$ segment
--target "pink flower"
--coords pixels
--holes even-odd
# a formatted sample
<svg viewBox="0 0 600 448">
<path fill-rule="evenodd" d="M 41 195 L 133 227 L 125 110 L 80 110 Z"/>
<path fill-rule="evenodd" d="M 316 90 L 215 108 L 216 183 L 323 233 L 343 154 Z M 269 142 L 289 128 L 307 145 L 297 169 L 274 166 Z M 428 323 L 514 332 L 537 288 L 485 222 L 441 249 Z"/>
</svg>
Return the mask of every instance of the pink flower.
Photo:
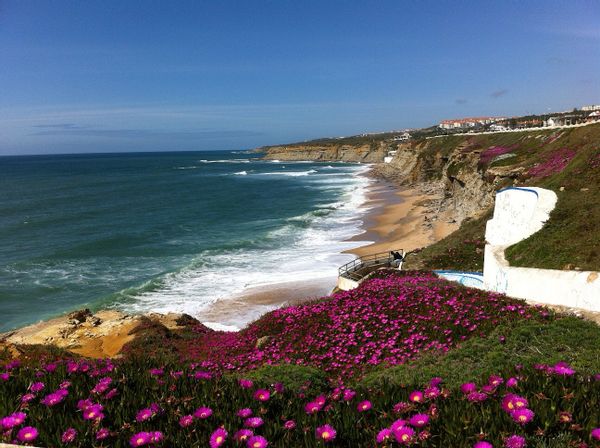
<svg viewBox="0 0 600 448">
<path fill-rule="evenodd" d="M 269 400 L 270 396 L 270 392 L 267 390 L 264 389 L 260 389 L 255 392 L 254 397 L 256 399 L 259 401 L 264 402 Z"/>
<path fill-rule="evenodd" d="M 136 421 L 139 422 L 143 422 L 148 420 L 152 418 L 154 414 L 152 410 L 148 408 L 146 408 L 139 411 L 136 416 Z"/>
<path fill-rule="evenodd" d="M 101 420 L 105 417 L 103 413 L 102 414 L 103 406 L 99 404 L 92 404 L 87 407 L 83 412 L 83 418 L 86 420 Z"/>
<path fill-rule="evenodd" d="M 133 435 L 130 439 L 130 443 L 131 447 L 137 447 L 145 445 L 149 443 L 150 443 L 152 437 L 150 433 L 148 432 L 140 432 L 138 433 Z"/>
<path fill-rule="evenodd" d="M 239 383 L 241 387 L 246 389 L 251 388 L 253 387 L 253 383 L 251 380 L 247 379 L 241 379 L 240 378 Z"/>
<path fill-rule="evenodd" d="M 512 377 L 507 380 L 506 385 L 509 388 L 513 388 L 517 386 L 518 385 L 518 381 L 516 378 Z"/>
<path fill-rule="evenodd" d="M 504 439 L 505 448 L 525 448 L 526 446 L 526 442 L 525 438 L 517 435 L 512 435 Z"/>
<path fill-rule="evenodd" d="M 284 423 L 284 428 L 288 430 L 293 430 L 296 426 L 296 424 L 294 420 L 289 420 Z"/>
<path fill-rule="evenodd" d="M 424 398 L 424 396 L 423 392 L 419 391 L 414 391 L 410 393 L 409 397 L 409 401 L 416 403 L 422 402 Z"/>
<path fill-rule="evenodd" d="M 70 443 L 74 441 L 75 440 L 77 435 L 77 431 L 73 428 L 68 428 L 62 435 L 61 439 L 62 443 Z"/>
<path fill-rule="evenodd" d="M 411 444 L 415 435 L 415 431 L 411 428 L 407 426 L 403 426 L 394 431 L 394 435 L 398 443 L 406 445 Z"/>
<path fill-rule="evenodd" d="M 17 434 L 17 439 L 22 442 L 30 442 L 34 440 L 38 437 L 39 433 L 37 429 L 34 427 L 29 426 L 22 428 Z"/>
<path fill-rule="evenodd" d="M 327 442 L 335 439 L 337 434 L 336 430 L 330 425 L 326 424 L 324 425 L 316 428 L 315 434 L 317 439 L 322 440 L 325 442 Z"/>
<path fill-rule="evenodd" d="M 44 389 L 45 385 L 44 383 L 40 382 L 36 382 L 31 385 L 30 390 L 35 393 L 40 391 Z"/>
<path fill-rule="evenodd" d="M 268 446 L 268 442 L 264 437 L 260 436 L 253 436 L 248 439 L 247 443 L 247 447 L 250 448 L 264 448 Z"/>
<path fill-rule="evenodd" d="M 390 439 L 392 435 L 392 431 L 387 428 L 380 430 L 376 438 L 376 442 L 379 443 L 383 443 Z"/>
<path fill-rule="evenodd" d="M 567 376 L 571 376 L 575 374 L 575 370 L 570 367 L 567 363 L 563 362 L 558 362 L 553 368 L 553 372 L 558 375 Z"/>
<path fill-rule="evenodd" d="M 239 429 L 234 435 L 234 439 L 239 442 L 242 442 L 247 440 L 248 439 L 253 436 L 253 432 L 251 430 L 245 429 Z"/>
<path fill-rule="evenodd" d="M 228 435 L 227 431 L 223 428 L 219 428 L 213 432 L 210 438 L 210 439 L 209 443 L 211 448 L 217 448 L 224 444 L 226 440 Z"/>
<path fill-rule="evenodd" d="M 477 386 L 473 383 L 465 383 L 461 385 L 460 389 L 463 394 L 467 395 L 477 390 Z"/>
<path fill-rule="evenodd" d="M 390 427 L 391 431 L 395 433 L 397 430 L 408 425 L 408 423 L 407 421 L 402 419 L 397 419 L 399 420 L 394 421 Z"/>
<path fill-rule="evenodd" d="M 184 415 L 186 416 L 182 416 L 179 420 L 179 423 L 180 427 L 184 428 L 190 426 L 192 423 L 193 425 L 194 417 L 191 415 Z"/>
<path fill-rule="evenodd" d="M 31 393 L 27 393 L 22 396 L 21 401 L 23 403 L 27 403 L 34 399 L 35 397 L 35 395 Z"/>
<path fill-rule="evenodd" d="M 314 402 L 310 402 L 305 405 L 305 412 L 308 414 L 313 414 L 321 410 L 323 406 L 318 403 L 313 401 Z"/>
<path fill-rule="evenodd" d="M 493 445 L 490 443 L 486 441 L 480 441 L 474 444 L 473 448 L 493 448 Z"/>
<path fill-rule="evenodd" d="M 511 415 L 514 421 L 522 425 L 524 425 L 532 420 L 534 416 L 534 412 L 529 409 L 525 408 L 521 408 L 523 409 L 518 409 L 512 412 Z"/>
<path fill-rule="evenodd" d="M 10 377 L 10 374 L 6 372 L 4 372 L 0 374 L 0 380 L 4 381 L 8 381 Z"/>
<path fill-rule="evenodd" d="M 244 421 L 244 426 L 252 428 L 257 428 L 263 425 L 264 422 L 262 418 L 258 417 L 250 417 Z"/>
<path fill-rule="evenodd" d="M 100 428 L 96 433 L 95 437 L 97 441 L 98 440 L 103 440 L 109 437 L 110 436 L 110 432 L 109 429 L 105 428 Z"/>
<path fill-rule="evenodd" d="M 194 413 L 194 417 L 201 419 L 206 419 L 210 417 L 213 413 L 212 409 L 208 407 L 199 407 Z"/>
<path fill-rule="evenodd" d="M 471 392 L 471 393 L 467 395 L 467 397 L 468 401 L 478 403 L 476 402 L 481 402 L 485 401 L 488 397 L 485 393 L 479 392 Z"/>
<path fill-rule="evenodd" d="M 359 412 L 363 412 L 371 409 L 372 407 L 372 405 L 370 401 L 366 400 L 361 402 L 360 402 L 357 407 L 357 409 Z"/>
<path fill-rule="evenodd" d="M 421 428 L 427 425 L 429 421 L 429 416 L 426 414 L 417 414 L 410 418 L 409 422 L 412 426 L 417 428 Z"/>
<path fill-rule="evenodd" d="M 42 399 L 39 402 L 47 406 L 53 406 L 58 404 L 63 401 L 66 395 L 67 394 L 55 392 L 46 396 Z M 65 390 L 61 390 L 63 391 L 69 393 Z"/>
<path fill-rule="evenodd" d="M 244 409 L 240 409 L 237 413 L 238 417 L 243 418 L 247 418 L 251 416 L 252 416 L 253 412 L 250 408 L 242 408 Z"/>
<path fill-rule="evenodd" d="M 600 427 L 598 427 L 593 429 L 592 428 L 591 435 L 590 433 L 592 439 L 600 441 Z"/>
<path fill-rule="evenodd" d="M 345 389 L 343 393 L 343 400 L 346 401 L 350 401 L 353 399 L 356 394 L 356 392 L 350 389 Z"/>
<path fill-rule="evenodd" d="M 525 408 L 528 406 L 528 402 L 526 398 L 517 395 L 511 394 L 507 394 L 502 401 L 502 408 L 509 413 L 515 410 Z"/>
</svg>

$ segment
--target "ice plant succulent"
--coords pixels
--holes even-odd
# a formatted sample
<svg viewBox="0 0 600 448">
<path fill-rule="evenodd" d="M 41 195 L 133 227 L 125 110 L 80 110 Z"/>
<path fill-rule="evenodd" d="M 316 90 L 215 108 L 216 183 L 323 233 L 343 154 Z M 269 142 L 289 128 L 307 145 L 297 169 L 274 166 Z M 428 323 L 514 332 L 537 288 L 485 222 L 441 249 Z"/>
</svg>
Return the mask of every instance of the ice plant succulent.
<svg viewBox="0 0 600 448">
<path fill-rule="evenodd" d="M 317 439 L 326 442 L 332 441 L 336 438 L 337 434 L 336 430 L 329 424 L 324 425 L 316 428 L 315 433 Z"/>
<path fill-rule="evenodd" d="M 224 444 L 228 436 L 228 432 L 223 428 L 219 428 L 213 432 L 210 437 L 209 444 L 211 448 L 217 448 Z"/>
</svg>

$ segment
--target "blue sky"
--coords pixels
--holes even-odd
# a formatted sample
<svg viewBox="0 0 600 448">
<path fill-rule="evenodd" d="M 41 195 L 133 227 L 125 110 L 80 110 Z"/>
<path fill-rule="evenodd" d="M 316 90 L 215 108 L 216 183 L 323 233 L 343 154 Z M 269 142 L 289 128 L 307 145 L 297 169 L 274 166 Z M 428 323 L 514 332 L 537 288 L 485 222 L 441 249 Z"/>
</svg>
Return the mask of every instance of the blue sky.
<svg viewBox="0 0 600 448">
<path fill-rule="evenodd" d="M 238 149 L 307 139 L 432 125 L 441 119 L 477 115 L 516 115 L 564 110 L 600 102 L 600 3 L 596 1 L 366 1 L 251 1 L 99 1 L 1 0 L 0 5 L 0 154 Z"/>
</svg>

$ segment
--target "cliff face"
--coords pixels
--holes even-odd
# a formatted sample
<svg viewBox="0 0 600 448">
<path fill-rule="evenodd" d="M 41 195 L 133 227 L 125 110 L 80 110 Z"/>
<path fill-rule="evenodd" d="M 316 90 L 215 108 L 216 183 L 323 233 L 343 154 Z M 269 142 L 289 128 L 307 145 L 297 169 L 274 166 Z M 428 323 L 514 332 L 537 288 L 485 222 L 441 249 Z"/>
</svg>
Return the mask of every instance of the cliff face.
<svg viewBox="0 0 600 448">
<path fill-rule="evenodd" d="M 364 144 L 360 145 L 338 144 L 319 145 L 311 144 L 301 144 L 285 146 L 277 146 L 266 148 L 264 151 L 266 159 L 273 160 L 284 160 L 293 161 L 304 160 L 327 161 L 336 161 L 370 163 L 374 163 L 383 162 L 385 156 L 390 148 L 388 143 L 383 142 L 376 144 Z"/>
</svg>

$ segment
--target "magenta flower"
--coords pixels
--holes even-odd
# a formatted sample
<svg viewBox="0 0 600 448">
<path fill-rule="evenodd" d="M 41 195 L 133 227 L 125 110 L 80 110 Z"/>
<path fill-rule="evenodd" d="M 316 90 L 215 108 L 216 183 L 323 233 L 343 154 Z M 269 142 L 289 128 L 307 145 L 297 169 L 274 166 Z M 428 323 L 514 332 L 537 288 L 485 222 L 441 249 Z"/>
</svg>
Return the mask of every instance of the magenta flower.
<svg viewBox="0 0 600 448">
<path fill-rule="evenodd" d="M 35 395 L 31 393 L 27 393 L 22 396 L 21 401 L 23 403 L 27 403 L 34 399 L 35 397 Z"/>
<path fill-rule="evenodd" d="M 524 425 L 531 421 L 535 415 L 534 412 L 529 409 L 525 408 L 521 408 L 516 410 L 511 413 L 511 417 L 512 417 L 514 421 L 522 425 Z"/>
<path fill-rule="evenodd" d="M 372 407 L 372 405 L 370 401 L 366 400 L 361 402 L 357 405 L 357 409 L 359 412 L 363 412 L 371 409 Z"/>
<path fill-rule="evenodd" d="M 58 404 L 63 401 L 65 397 L 68 393 L 68 391 L 64 390 L 60 390 L 67 393 L 65 394 L 56 392 L 49 394 L 39 401 L 41 403 L 47 406 L 54 406 Z"/>
<path fill-rule="evenodd" d="M 431 386 L 425 389 L 425 396 L 429 399 L 434 399 L 438 397 L 441 393 L 440 389 L 436 386 Z"/>
<path fill-rule="evenodd" d="M 471 393 L 467 395 L 467 397 L 468 401 L 476 403 L 485 401 L 488 397 L 485 393 L 481 392 L 471 392 Z"/>
<path fill-rule="evenodd" d="M 182 416 L 179 420 L 179 423 L 180 427 L 184 428 L 190 426 L 192 423 L 193 425 L 194 417 L 191 415 L 184 415 L 186 416 Z"/>
<path fill-rule="evenodd" d="M 155 431 L 150 433 L 150 441 L 152 444 L 156 444 L 162 442 L 164 438 L 164 437 L 163 433 L 160 431 Z"/>
<path fill-rule="evenodd" d="M 289 420 L 284 423 L 284 428 L 288 430 L 291 430 L 295 429 L 296 425 L 295 421 L 293 420 Z"/>
<path fill-rule="evenodd" d="M 473 392 L 477 391 L 477 387 L 475 383 L 465 383 L 461 385 L 460 389 L 463 394 L 467 395 Z"/>
<path fill-rule="evenodd" d="M 415 435 L 415 431 L 411 428 L 407 426 L 403 426 L 394 431 L 394 435 L 398 443 L 406 445 L 410 444 L 413 440 Z"/>
<path fill-rule="evenodd" d="M 79 400 L 77 404 L 77 408 L 80 410 L 85 410 L 89 407 L 93 405 L 93 403 L 90 399 L 87 399 L 83 400 Z"/>
<path fill-rule="evenodd" d="M 429 416 L 426 414 L 417 414 L 413 416 L 412 416 L 409 421 L 410 425 L 417 428 L 421 428 L 427 425 L 429 421 Z"/>
<path fill-rule="evenodd" d="M 150 433 L 148 432 L 140 432 L 138 433 L 133 435 L 130 439 L 130 443 L 131 447 L 137 447 L 145 445 L 150 443 L 152 437 Z"/>
<path fill-rule="evenodd" d="M 110 436 L 110 432 L 109 429 L 105 428 L 100 428 L 96 433 L 95 437 L 97 441 L 98 440 L 103 440 L 109 437 Z"/>
<path fill-rule="evenodd" d="M 212 409 L 208 407 L 199 407 L 194 413 L 194 417 L 201 419 L 206 419 L 210 417 L 213 413 Z"/>
<path fill-rule="evenodd" d="M 526 408 L 528 406 L 528 402 L 526 398 L 517 395 L 511 394 L 507 394 L 502 401 L 502 408 L 509 413 L 515 410 L 520 409 Z"/>
<path fill-rule="evenodd" d="M 209 443 L 211 448 L 217 448 L 224 444 L 226 440 L 228 435 L 227 431 L 223 428 L 218 428 L 218 429 L 214 431 L 210 437 L 210 439 Z"/>
<path fill-rule="evenodd" d="M 247 418 L 244 422 L 244 426 L 252 428 L 257 428 L 263 425 L 264 422 L 262 418 L 258 417 L 249 417 L 251 418 Z"/>
<path fill-rule="evenodd" d="M 321 410 L 322 407 L 323 406 L 318 403 L 313 401 L 314 402 L 310 402 L 305 405 L 305 412 L 308 414 L 313 414 Z"/>
<path fill-rule="evenodd" d="M 571 376 L 575 374 L 575 370 L 570 367 L 567 363 L 563 362 L 558 362 L 553 368 L 553 372 L 558 375 L 567 376 Z"/>
<path fill-rule="evenodd" d="M 330 425 L 326 424 L 324 425 L 316 428 L 315 434 L 317 439 L 322 440 L 325 442 L 331 441 L 335 439 L 337 434 L 336 430 Z"/>
<path fill-rule="evenodd" d="M 513 388 L 517 386 L 518 385 L 518 381 L 516 378 L 512 377 L 507 380 L 506 385 L 509 388 Z"/>
<path fill-rule="evenodd" d="M 558 420 L 562 423 L 570 423 L 572 420 L 572 414 L 568 412 L 560 412 L 558 418 Z"/>
<path fill-rule="evenodd" d="M 6 372 L 4 372 L 0 374 L 0 380 L 4 381 L 8 381 L 10 378 L 10 374 Z"/>
<path fill-rule="evenodd" d="M 251 380 L 247 379 L 241 379 L 240 378 L 239 383 L 241 387 L 246 389 L 251 388 L 253 387 L 253 383 Z"/>
<path fill-rule="evenodd" d="M 153 368 L 149 370 L 150 375 L 153 376 L 162 376 L 164 373 L 164 369 L 162 368 Z"/>
<path fill-rule="evenodd" d="M 152 410 L 148 408 L 146 408 L 139 411 L 136 416 L 136 421 L 139 422 L 143 422 L 148 420 L 152 418 L 154 414 Z"/>
<path fill-rule="evenodd" d="M 414 391 L 409 394 L 409 401 L 416 403 L 422 402 L 424 398 L 424 396 L 423 392 L 419 391 Z"/>
<path fill-rule="evenodd" d="M 245 441 L 254 435 L 252 431 L 247 429 L 240 429 L 234 434 L 234 438 L 237 442 L 241 442 Z"/>
<path fill-rule="evenodd" d="M 525 448 L 526 446 L 526 441 L 524 437 L 516 435 L 512 435 L 504 439 L 505 448 Z"/>
<path fill-rule="evenodd" d="M 22 428 L 17 434 L 17 439 L 21 442 L 29 442 L 33 441 L 38 437 L 39 433 L 37 429 L 34 427 L 29 426 Z"/>
<path fill-rule="evenodd" d="M 68 428 L 62 435 L 61 439 L 62 443 L 70 443 L 74 441 L 75 440 L 77 435 L 77 431 L 73 428 Z"/>
<path fill-rule="evenodd" d="M 31 385 L 30 390 L 35 393 L 40 391 L 44 389 L 45 388 L 45 384 L 41 382 L 36 382 Z"/>
<path fill-rule="evenodd" d="M 0 427 L 6 430 L 11 429 L 22 424 L 25 420 L 27 416 L 24 412 L 17 412 L 1 419 L 0 422 Z"/>
<path fill-rule="evenodd" d="M 591 434 L 590 434 L 592 439 L 595 440 L 600 441 L 600 427 L 599 427 L 592 429 Z"/>
<path fill-rule="evenodd" d="M 83 418 L 86 420 L 101 420 L 105 417 L 103 413 L 102 414 L 103 406 L 99 404 L 92 404 L 87 407 L 83 412 Z"/>
<path fill-rule="evenodd" d="M 269 400 L 270 396 L 270 392 L 267 390 L 264 389 L 260 389 L 255 392 L 254 397 L 256 399 L 259 401 L 264 402 Z"/>
<path fill-rule="evenodd" d="M 250 408 L 242 408 L 244 409 L 240 409 L 237 413 L 237 416 L 241 418 L 247 418 L 251 416 L 252 416 L 253 412 Z"/>
<path fill-rule="evenodd" d="M 474 444 L 473 448 L 493 448 L 493 445 L 490 443 L 486 441 L 480 441 Z"/>
<path fill-rule="evenodd" d="M 356 394 L 356 392 L 350 389 L 345 389 L 343 393 L 343 400 L 346 401 L 350 401 L 353 399 Z"/>
<path fill-rule="evenodd" d="M 392 432 L 396 432 L 399 429 L 408 425 L 408 423 L 407 421 L 402 419 L 397 419 L 399 420 L 394 421 L 390 427 L 390 428 Z"/>
<path fill-rule="evenodd" d="M 247 447 L 250 448 L 265 448 L 268 446 L 268 442 L 264 437 L 260 436 L 251 436 L 247 441 Z"/>
<path fill-rule="evenodd" d="M 390 439 L 392 435 L 392 431 L 387 428 L 380 430 L 376 438 L 376 442 L 379 443 L 384 443 Z"/>
</svg>

